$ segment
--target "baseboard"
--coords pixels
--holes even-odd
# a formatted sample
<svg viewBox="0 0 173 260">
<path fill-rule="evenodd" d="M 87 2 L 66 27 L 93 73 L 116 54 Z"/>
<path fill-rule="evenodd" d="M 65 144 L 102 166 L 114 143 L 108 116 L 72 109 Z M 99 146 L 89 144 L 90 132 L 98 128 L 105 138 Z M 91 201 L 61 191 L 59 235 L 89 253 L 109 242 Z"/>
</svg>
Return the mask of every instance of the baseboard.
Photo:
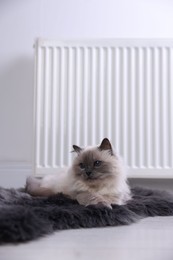
<svg viewBox="0 0 173 260">
<path fill-rule="evenodd" d="M 22 162 L 0 162 L 0 186 L 8 188 L 15 187 L 13 188 L 18 188 L 24 186 L 26 181 L 27 176 L 31 175 L 32 173 L 32 165 L 28 163 Z"/>
</svg>

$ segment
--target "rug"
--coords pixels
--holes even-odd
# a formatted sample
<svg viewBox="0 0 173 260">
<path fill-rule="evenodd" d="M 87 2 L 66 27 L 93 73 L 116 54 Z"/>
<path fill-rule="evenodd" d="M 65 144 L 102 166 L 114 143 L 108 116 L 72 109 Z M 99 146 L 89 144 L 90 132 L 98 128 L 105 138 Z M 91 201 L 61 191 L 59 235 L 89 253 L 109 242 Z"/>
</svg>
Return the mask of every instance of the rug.
<svg viewBox="0 0 173 260">
<path fill-rule="evenodd" d="M 54 232 L 58 230 L 101 227 L 111 226 L 128 225 L 137 221 L 144 217 L 165 216 L 173 216 L 173 195 L 162 191 L 155 191 L 138 187 L 132 189 L 133 198 L 124 206 L 113 205 L 113 210 L 105 207 L 90 206 L 86 207 L 79 205 L 77 201 L 70 199 L 62 194 L 49 197 L 32 197 L 23 190 L 9 189 L 0 188 L 0 243 L 16 243 L 29 241 Z"/>
</svg>

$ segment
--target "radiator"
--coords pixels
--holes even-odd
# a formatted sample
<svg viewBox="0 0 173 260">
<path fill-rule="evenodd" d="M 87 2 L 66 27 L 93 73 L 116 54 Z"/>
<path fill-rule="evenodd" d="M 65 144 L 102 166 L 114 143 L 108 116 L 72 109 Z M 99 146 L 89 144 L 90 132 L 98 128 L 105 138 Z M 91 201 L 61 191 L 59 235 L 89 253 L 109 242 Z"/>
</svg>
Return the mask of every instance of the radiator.
<svg viewBox="0 0 173 260">
<path fill-rule="evenodd" d="M 173 40 L 107 40 L 53 41 L 38 39 L 35 45 L 35 96 L 34 139 L 34 168 L 35 174 L 56 173 L 60 167 L 71 165 L 73 157 L 72 150 L 72 144 L 82 146 L 99 144 L 104 137 L 109 138 L 118 154 L 122 155 L 130 177 L 147 178 L 173 178 Z"/>
</svg>

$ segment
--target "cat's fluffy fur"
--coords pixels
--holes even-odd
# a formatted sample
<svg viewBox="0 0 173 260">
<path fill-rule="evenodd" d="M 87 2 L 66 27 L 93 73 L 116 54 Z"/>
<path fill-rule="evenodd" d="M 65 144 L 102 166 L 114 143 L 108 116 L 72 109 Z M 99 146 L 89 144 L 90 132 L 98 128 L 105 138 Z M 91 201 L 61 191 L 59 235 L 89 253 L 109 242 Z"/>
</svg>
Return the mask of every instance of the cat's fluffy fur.
<svg viewBox="0 0 173 260">
<path fill-rule="evenodd" d="M 80 148 L 79 146 L 73 145 L 74 150 L 77 154 L 74 160 L 72 165 L 69 169 L 65 170 L 56 175 L 52 175 L 46 176 L 42 179 L 37 179 L 33 177 L 28 177 L 26 184 L 26 189 L 31 195 L 46 196 L 52 195 L 61 192 L 65 194 L 70 196 L 72 199 L 76 199 L 79 203 L 85 205 L 85 206 L 93 204 L 97 205 L 101 204 L 111 208 L 111 204 L 125 204 L 130 198 L 130 190 L 127 183 L 127 180 L 121 159 L 119 157 L 113 150 L 110 142 L 106 137 L 98 147 L 92 147 Z"/>
</svg>

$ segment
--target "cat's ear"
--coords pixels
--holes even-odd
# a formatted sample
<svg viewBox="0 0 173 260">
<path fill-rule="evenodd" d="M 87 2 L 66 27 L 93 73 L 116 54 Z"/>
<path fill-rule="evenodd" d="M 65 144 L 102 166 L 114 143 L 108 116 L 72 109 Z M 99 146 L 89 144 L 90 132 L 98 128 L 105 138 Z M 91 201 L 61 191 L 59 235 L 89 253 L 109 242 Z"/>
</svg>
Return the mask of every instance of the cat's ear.
<svg viewBox="0 0 173 260">
<path fill-rule="evenodd" d="M 111 155 L 113 155 L 113 151 L 112 146 L 108 138 L 104 138 L 101 143 L 99 147 L 100 150 L 109 150 Z"/>
<path fill-rule="evenodd" d="M 79 154 L 83 149 L 76 145 L 73 145 L 74 152 L 78 153 Z"/>
</svg>

